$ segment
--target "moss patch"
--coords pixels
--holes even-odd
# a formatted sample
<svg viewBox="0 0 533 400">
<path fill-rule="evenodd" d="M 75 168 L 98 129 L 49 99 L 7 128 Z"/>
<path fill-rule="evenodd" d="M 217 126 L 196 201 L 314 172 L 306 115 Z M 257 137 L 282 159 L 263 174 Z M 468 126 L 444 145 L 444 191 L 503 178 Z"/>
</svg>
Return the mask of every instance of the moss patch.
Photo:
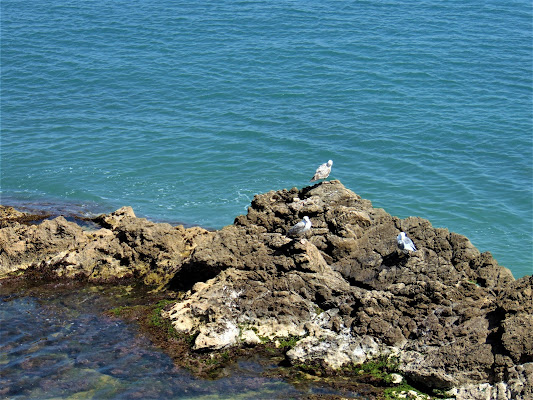
<svg viewBox="0 0 533 400">
<path fill-rule="evenodd" d="M 385 389 L 384 392 L 384 400 L 406 399 L 410 399 L 414 398 L 419 399 L 432 399 L 429 395 L 425 394 L 411 386 L 406 383 L 404 383 L 397 386 Z"/>
<path fill-rule="evenodd" d="M 279 345 L 280 348 L 286 352 L 293 348 L 296 344 L 303 337 L 292 335 L 289 336 L 276 339 L 276 341 Z"/>
<path fill-rule="evenodd" d="M 353 365 L 345 369 L 353 371 L 360 375 L 367 375 L 372 377 L 378 380 L 382 380 L 386 384 L 390 384 L 392 381 L 392 373 L 398 373 L 399 362 L 396 357 L 381 356 L 375 359 L 370 360 L 362 364 Z"/>
</svg>

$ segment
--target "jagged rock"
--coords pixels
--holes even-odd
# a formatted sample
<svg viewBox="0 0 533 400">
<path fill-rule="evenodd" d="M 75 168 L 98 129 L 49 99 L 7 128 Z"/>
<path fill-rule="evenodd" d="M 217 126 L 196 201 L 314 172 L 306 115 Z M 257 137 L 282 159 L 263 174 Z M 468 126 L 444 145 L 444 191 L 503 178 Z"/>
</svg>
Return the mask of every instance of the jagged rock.
<svg viewBox="0 0 533 400">
<path fill-rule="evenodd" d="M 28 224 L 43 220 L 51 215 L 46 213 L 34 214 L 26 212 L 22 212 L 12 207 L 0 205 L 0 228 L 7 227 L 16 223 Z"/>
<path fill-rule="evenodd" d="M 25 216 L 25 213 L 19 211 L 14 208 L 13 207 L 0 205 L 0 220 L 7 222 L 8 222 L 19 219 Z"/>
<path fill-rule="evenodd" d="M 112 229 L 118 225 L 118 224 L 124 220 L 129 221 L 133 221 L 136 217 L 136 216 L 131 206 L 126 206 L 121 208 L 110 214 L 103 214 L 95 218 L 94 217 L 94 221 L 98 223 L 103 227 L 110 229 Z"/>
<path fill-rule="evenodd" d="M 140 218 L 136 218 L 131 207 L 124 207 L 111 214 L 99 216 L 95 220 L 107 227 L 93 231 L 85 231 L 75 223 L 66 221 L 63 217 L 47 220 L 38 225 L 28 226 L 15 223 L 0 230 L 0 275 L 31 266 L 51 276 L 64 277 L 74 277 L 103 282 L 138 276 L 148 285 L 161 286 L 169 282 L 197 244 L 212 234 L 203 228 L 195 227 L 186 229 L 182 226 L 173 227 L 169 224 L 159 224 Z"/>
<path fill-rule="evenodd" d="M 73 276 L 80 273 L 94 280 L 138 275 L 147 284 L 185 290 L 187 295 L 163 313 L 178 331 L 191 335 L 196 350 L 208 351 L 239 345 L 253 345 L 266 340 L 290 336 L 300 338 L 286 358 L 295 364 L 306 362 L 337 368 L 347 363 L 357 363 L 381 354 L 396 354 L 400 362 L 400 370 L 407 380 L 425 387 L 452 390 L 459 396 L 480 395 L 483 388 L 503 398 L 526 398 L 531 391 L 533 281 L 530 276 L 515 281 L 509 270 L 498 265 L 489 252 L 480 253 L 466 237 L 431 225 L 429 221 L 416 217 L 401 219 L 394 217 L 347 189 L 337 180 L 301 189 L 273 191 L 255 196 L 247 214 L 238 216 L 233 224 L 215 232 L 153 223 L 136 217 L 130 207 L 96 219 L 105 228 L 92 232 L 83 232 L 60 220 L 33 229 L 41 233 L 43 240 L 60 243 L 49 247 L 46 241 L 34 240 L 28 227 L 13 226 L 0 230 L 0 260 L 9 262 L 9 269 L 33 263 L 58 275 Z M 304 239 L 291 239 L 286 236 L 288 229 L 307 215 L 314 225 Z M 400 231 L 406 231 L 418 248 L 414 253 L 397 250 L 395 239 Z M 32 256 L 24 255 L 29 245 Z"/>
<path fill-rule="evenodd" d="M 223 327 L 250 326 L 262 336 L 297 334 L 305 336 L 287 356 L 295 362 L 320 359 L 330 367 L 357 360 L 353 343 L 363 337 L 373 337 L 381 350 L 400 349 L 401 370 L 409 380 L 430 387 L 445 389 L 477 382 L 498 383 L 495 368 L 500 367 L 502 379 L 507 367 L 528 359 L 530 338 L 513 328 L 517 322 L 527 327 L 530 321 L 527 315 L 506 316 L 499 304 L 496 288 L 502 289 L 515 282 L 510 271 L 498 265 L 489 253 L 480 253 L 464 236 L 431 226 L 429 221 L 414 217 L 401 220 L 373 207 L 369 201 L 362 199 L 336 181 L 299 190 L 295 189 L 264 193 L 255 197 L 247 214 L 237 217 L 233 226 L 224 228 L 195 250 L 187 263 L 187 274 L 183 269 L 176 275 L 191 288 L 195 278 L 214 277 L 216 282 L 201 287 L 167 314 L 178 330 L 204 335 L 213 327 L 212 332 L 229 332 Z M 283 246 L 285 232 L 305 215 L 311 218 L 313 227 L 306 243 L 305 258 L 312 254 L 319 254 L 322 260 L 308 273 L 302 271 L 297 246 Z M 400 230 L 407 232 L 420 249 L 408 255 L 397 250 L 395 239 Z M 329 331 L 319 326 L 317 314 L 311 313 L 313 309 L 335 311 Z M 237 295 L 225 306 L 226 294 L 219 288 L 231 288 Z M 231 269 L 231 276 L 240 269 L 239 285 L 225 275 Z M 273 321 L 284 321 L 283 328 L 267 329 Z M 243 301 L 247 295 L 262 298 L 261 302 Z M 224 346 L 239 343 L 233 332 L 234 339 L 218 344 Z M 326 275 L 333 277 L 338 271 L 343 277 L 324 281 Z M 268 297 L 256 290 L 268 285 Z M 498 340 L 505 337 L 504 344 L 509 350 L 501 349 Z M 321 286 L 312 285 L 317 276 L 322 278 Z M 343 336 L 345 329 L 350 332 L 349 339 Z M 290 282 L 284 291 L 281 282 Z M 196 348 L 201 349 L 203 345 L 197 340 Z M 192 305 L 202 303 L 200 310 Z"/>
<path fill-rule="evenodd" d="M 46 220 L 38 225 L 22 225 L 16 222 L 0 229 L 0 276 L 10 272 L 29 267 L 32 263 L 51 258 L 84 245 L 88 241 L 82 230 L 77 224 L 69 222 L 63 217 L 58 217 L 52 220 Z"/>
<path fill-rule="evenodd" d="M 204 283 L 194 285 L 190 295 L 185 301 L 178 303 L 163 315 L 171 319 L 176 331 L 193 335 L 198 334 L 195 340 L 195 349 L 218 349 L 246 341 L 257 342 L 257 337 L 270 338 L 305 335 L 306 331 L 306 323 L 314 318 L 321 311 L 320 307 L 333 307 L 324 300 L 331 301 L 331 293 L 338 292 L 337 307 L 349 295 L 351 288 L 339 274 L 329 268 L 316 248 L 307 241 L 300 242 L 287 239 L 283 240 L 279 235 L 265 235 L 262 247 L 256 244 L 257 254 L 249 259 L 245 258 L 238 267 L 233 266 L 227 267 L 227 263 L 233 263 L 235 257 L 221 256 L 221 263 L 218 267 L 223 269 L 216 277 Z M 272 256 L 267 259 L 260 257 L 270 252 Z M 283 259 L 284 263 L 276 262 L 277 258 Z M 194 252 L 201 252 L 202 248 L 198 247 Z M 250 330 L 254 330 L 255 336 L 250 334 Z M 236 245 L 233 250 L 242 249 Z M 235 239 L 243 236 L 238 234 Z"/>
<path fill-rule="evenodd" d="M 526 276 L 504 287 L 503 291 L 499 294 L 497 300 L 498 308 L 494 314 L 495 318 L 492 323 L 499 327 L 494 338 L 501 348 L 497 348 L 498 354 L 502 357 L 510 357 L 513 364 L 529 363 L 533 362 L 533 316 L 533 276 Z M 507 361 L 502 363 L 505 366 L 511 362 Z"/>
<path fill-rule="evenodd" d="M 469 384 L 446 391 L 447 395 L 452 396 L 457 400 L 492 400 L 496 399 L 501 400 L 525 400 L 533 398 L 533 363 L 526 363 L 509 369 L 509 375 L 506 381 L 502 381 L 492 384 L 488 383 L 474 384 Z"/>
<path fill-rule="evenodd" d="M 317 329 L 318 321 L 313 321 L 305 327 L 310 330 L 307 336 L 297 342 L 293 348 L 288 351 L 286 355 L 292 364 L 320 365 L 337 370 L 343 366 L 361 364 L 368 360 L 373 358 L 379 354 L 385 353 L 385 348 L 381 346 L 370 336 L 356 336 L 352 335 L 349 329 L 342 329 L 341 332 L 334 332 L 328 329 Z M 313 328 L 309 329 L 310 324 Z"/>
</svg>

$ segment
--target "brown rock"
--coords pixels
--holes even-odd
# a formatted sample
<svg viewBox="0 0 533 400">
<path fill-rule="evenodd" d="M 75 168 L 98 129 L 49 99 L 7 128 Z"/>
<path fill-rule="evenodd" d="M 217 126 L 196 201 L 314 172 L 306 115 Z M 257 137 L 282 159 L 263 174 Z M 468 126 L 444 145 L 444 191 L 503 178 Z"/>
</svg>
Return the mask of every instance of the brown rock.
<svg viewBox="0 0 533 400">
<path fill-rule="evenodd" d="M 213 233 L 197 227 L 186 229 L 182 226 L 174 227 L 168 224 L 158 224 L 136 217 L 131 207 L 123 207 L 116 212 L 98 217 L 94 220 L 108 227 L 93 231 L 83 231 L 81 227 L 60 217 L 45 221 L 38 225 L 26 226 L 15 223 L 8 227 L 0 229 L 0 273 L 6 273 L 31 266 L 36 270 L 43 272 L 48 276 L 85 278 L 94 281 L 112 281 L 125 278 L 139 277 L 148 285 L 161 287 L 169 282 L 195 247 Z"/>
<path fill-rule="evenodd" d="M 188 291 L 185 297 L 164 314 L 178 331 L 195 335 L 195 349 L 212 350 L 242 344 L 255 344 L 264 339 L 292 335 L 304 337 L 287 358 L 295 363 L 310 360 L 336 368 L 347 362 L 360 362 L 378 354 L 399 353 L 401 370 L 412 381 L 433 389 L 466 388 L 464 394 L 484 387 L 507 396 L 517 393 L 518 382 L 528 382 L 533 346 L 531 338 L 533 305 L 531 276 L 514 281 L 509 270 L 498 265 L 489 253 L 480 253 L 466 237 L 431 225 L 429 221 L 414 216 L 401 220 L 388 214 L 344 187 L 338 180 L 301 189 L 273 191 L 255 196 L 247 214 L 238 216 L 233 224 L 216 232 L 158 224 L 136 217 L 130 207 L 97 218 L 104 228 L 92 233 L 77 230 L 63 220 L 40 225 L 33 230 L 15 225 L 0 230 L 0 259 L 10 263 L 10 268 L 40 261 L 40 266 L 63 276 L 74 276 L 80 273 L 92 280 L 109 280 L 113 277 L 139 276 L 147 284 Z M 287 230 L 307 215 L 314 226 L 305 238 L 295 240 L 286 237 Z M 400 231 L 407 232 L 419 249 L 414 253 L 397 250 L 395 239 Z M 24 258 L 29 247 L 33 256 Z"/>
<path fill-rule="evenodd" d="M 529 342 L 522 333 L 508 328 L 517 324 L 528 325 L 529 319 L 523 316 L 502 325 L 505 316 L 499 310 L 495 288 L 502 288 L 513 282 L 511 272 L 496 263 L 489 253 L 481 254 L 464 236 L 431 226 L 427 220 L 414 217 L 400 220 L 372 207 L 370 202 L 362 199 L 336 181 L 299 190 L 295 189 L 267 193 L 255 197 L 247 215 L 237 217 L 234 226 L 218 231 L 211 240 L 196 248 L 188 263 L 187 285 L 193 286 L 195 277 L 213 277 L 228 268 L 255 272 L 254 279 L 242 280 L 238 292 L 260 297 L 263 301 L 252 304 L 239 302 L 239 313 L 254 317 L 247 322 L 258 329 L 276 316 L 267 311 L 274 310 L 279 315 L 308 319 L 307 331 L 312 333 L 316 316 L 296 313 L 302 303 L 288 295 L 296 293 L 307 301 L 303 309 L 338 310 L 338 316 L 325 328 L 339 332 L 344 325 L 354 337 L 371 337 L 385 345 L 403 348 L 404 372 L 414 380 L 429 386 L 443 388 L 475 382 L 493 382 L 497 378 L 493 370 L 503 350 L 495 341 L 506 330 L 505 343 L 518 343 L 512 353 L 516 363 L 528 350 Z M 298 241 L 284 244 L 286 230 L 305 215 L 309 216 L 313 224 L 304 253 L 299 253 Z M 395 240 L 399 231 L 406 231 L 420 249 L 416 252 L 405 254 L 397 250 Z M 259 282 L 277 283 L 269 288 L 270 296 L 266 297 L 253 292 Z M 182 308 L 197 324 L 194 329 L 201 330 L 202 318 L 194 315 L 194 308 Z M 192 295 L 213 298 L 209 284 Z M 201 309 L 210 315 L 215 315 L 218 306 L 214 303 Z M 331 277 L 317 286 L 313 284 L 318 274 Z M 337 270 L 346 281 L 343 285 L 331 278 Z M 317 260 L 316 254 L 321 254 L 321 262 L 309 262 L 310 269 L 305 268 L 305 260 Z M 295 319 L 285 325 L 300 326 Z M 290 302 L 280 302 L 279 298 L 290 298 Z M 283 292 L 283 282 L 291 282 Z M 232 325 L 240 324 L 236 315 Z M 316 342 L 310 339 L 305 348 Z M 509 307 L 517 306 L 509 301 Z"/>
<path fill-rule="evenodd" d="M 19 211 L 12 207 L 8 206 L 0 205 L 0 228 L 4 228 L 16 223 L 24 224 L 28 224 L 43 220 L 44 219 L 50 217 L 50 215 L 45 213 L 35 214 L 24 212 Z"/>
<path fill-rule="evenodd" d="M 41 224 L 28 226 L 15 223 L 11 225 L 0 229 L 0 276 L 18 269 L 24 269 L 32 264 L 42 260 L 49 259 L 59 254 L 73 250 L 85 244 L 87 239 L 83 231 L 77 224 L 69 222 L 63 217 L 58 217 L 52 220 L 45 220 Z"/>
</svg>

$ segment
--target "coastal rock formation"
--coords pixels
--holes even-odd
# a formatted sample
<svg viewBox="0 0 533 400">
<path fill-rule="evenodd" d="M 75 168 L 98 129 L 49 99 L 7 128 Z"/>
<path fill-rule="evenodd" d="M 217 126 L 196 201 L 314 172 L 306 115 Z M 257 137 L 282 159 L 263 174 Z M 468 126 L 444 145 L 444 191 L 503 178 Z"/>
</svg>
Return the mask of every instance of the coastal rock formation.
<svg viewBox="0 0 533 400">
<path fill-rule="evenodd" d="M 38 225 L 23 225 L 16 222 L 0 229 L 0 276 L 16 270 L 32 267 L 31 270 L 45 274 L 49 278 L 75 278 L 98 282 L 108 282 L 135 277 L 143 280 L 146 285 L 163 286 L 173 277 L 175 272 L 188 257 L 194 247 L 210 234 L 207 230 L 197 227 L 186 229 L 181 226 L 174 227 L 169 224 L 151 222 L 145 219 L 136 217 L 131 207 L 124 207 L 112 213 L 94 218 L 103 228 L 95 230 L 83 230 L 77 223 L 69 222 L 62 216 L 44 221 Z"/>
<path fill-rule="evenodd" d="M 464 236 L 431 226 L 429 221 L 415 217 L 399 220 L 346 188 L 337 180 L 300 189 L 273 191 L 255 196 L 247 214 L 238 216 L 233 224 L 215 232 L 166 224 L 158 224 L 136 217 L 129 206 L 95 219 L 102 229 L 86 231 L 60 217 L 36 226 L 24 226 L 14 222 L 0 229 L 0 274 L 23 268 L 44 272 L 49 276 L 78 277 L 96 281 L 133 277 L 153 286 L 186 292 L 184 298 L 162 313 L 178 331 L 192 336 L 195 351 L 212 351 L 234 346 L 251 346 L 269 340 L 278 341 L 292 337 L 293 347 L 286 353 L 287 361 L 295 365 L 309 364 L 331 369 L 361 363 L 378 356 L 395 356 L 405 379 L 421 387 L 449 390 L 459 398 L 483 398 L 482 393 L 506 399 L 533 397 L 533 296 L 531 275 L 515 281 L 509 270 L 498 265 L 489 253 L 480 253 Z M 287 238 L 287 229 L 308 215 L 314 226 L 303 238 Z M 400 231 L 406 232 L 419 249 L 414 252 L 400 251 L 395 239 Z"/>
<path fill-rule="evenodd" d="M 48 260 L 60 253 L 67 252 L 75 249 L 83 244 L 87 240 L 81 228 L 76 224 L 68 222 L 64 217 L 59 217 L 53 220 L 46 220 L 38 225 L 24 225 L 17 222 L 10 223 L 5 227 L 0 229 L 0 275 L 13 271 L 26 268 L 33 264 L 42 260 Z"/>
<path fill-rule="evenodd" d="M 195 249 L 185 268 L 177 272 L 175 279 L 193 288 L 187 298 L 165 313 L 178 331 L 196 336 L 195 349 L 216 349 L 241 343 L 253 343 L 261 339 L 292 335 L 302 338 L 286 356 L 293 364 L 313 363 L 335 368 L 345 364 L 362 362 L 379 354 L 397 354 L 401 370 L 409 380 L 423 387 L 445 389 L 485 383 L 502 386 L 513 376 L 529 377 L 521 385 L 505 386 L 509 396 L 523 396 L 531 390 L 531 375 L 513 373 L 518 364 L 526 371 L 533 359 L 532 340 L 525 330 L 532 329 L 531 277 L 515 281 L 509 270 L 498 265 L 489 253 L 480 253 L 466 237 L 433 226 L 426 220 L 412 217 L 403 220 L 393 217 L 347 189 L 336 181 L 307 188 L 277 191 L 255 196 L 247 214 L 237 217 L 233 226 L 224 228 Z M 285 236 L 287 229 L 306 215 L 312 219 L 312 231 L 305 240 L 291 240 Z M 400 231 L 406 231 L 420 250 L 407 254 L 397 249 L 395 239 Z M 195 276 L 212 279 L 193 286 Z"/>
<path fill-rule="evenodd" d="M 50 215 L 46 213 L 36 214 L 28 213 L 19 211 L 12 207 L 0 205 L 0 228 L 8 226 L 14 223 L 25 223 L 27 224 L 37 222 L 49 217 Z"/>
</svg>

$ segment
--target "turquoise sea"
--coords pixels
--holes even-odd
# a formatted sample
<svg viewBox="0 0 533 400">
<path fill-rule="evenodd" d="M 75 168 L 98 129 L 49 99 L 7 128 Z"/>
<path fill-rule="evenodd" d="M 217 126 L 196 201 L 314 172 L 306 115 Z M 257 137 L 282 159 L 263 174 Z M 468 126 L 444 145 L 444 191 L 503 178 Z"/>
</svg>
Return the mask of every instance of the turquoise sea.
<svg viewBox="0 0 533 400">
<path fill-rule="evenodd" d="M 1 204 L 93 213 L 108 212 L 130 204 L 139 217 L 216 228 L 232 223 L 236 216 L 245 212 L 255 193 L 307 185 L 317 166 L 331 158 L 334 162 L 332 177 L 393 215 L 424 217 L 436 225 L 467 236 L 482 251 L 489 251 L 518 278 L 533 272 L 533 79 L 532 2 L 526 1 L 419 0 L 415 1 L 273 1 L 219 0 L 215 1 L 77 0 L 2 0 L 1 9 Z"/>
</svg>

